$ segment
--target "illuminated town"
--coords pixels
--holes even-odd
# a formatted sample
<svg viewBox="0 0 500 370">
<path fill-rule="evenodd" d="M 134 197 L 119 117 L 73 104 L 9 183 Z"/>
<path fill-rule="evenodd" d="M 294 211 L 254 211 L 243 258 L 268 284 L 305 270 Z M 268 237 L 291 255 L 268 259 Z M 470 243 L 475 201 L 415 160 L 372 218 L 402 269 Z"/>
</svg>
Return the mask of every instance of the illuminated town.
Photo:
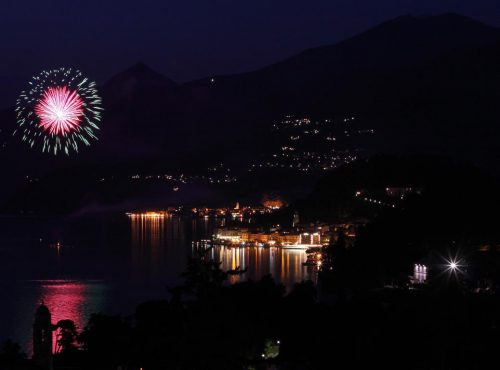
<svg viewBox="0 0 500 370">
<path fill-rule="evenodd" d="M 158 1 L 23 1 L 5 2 L 0 17 L 2 44 L 0 75 L 0 370 L 413 370 L 499 370 L 500 326 L 500 0 L 410 1 Z"/>
</svg>

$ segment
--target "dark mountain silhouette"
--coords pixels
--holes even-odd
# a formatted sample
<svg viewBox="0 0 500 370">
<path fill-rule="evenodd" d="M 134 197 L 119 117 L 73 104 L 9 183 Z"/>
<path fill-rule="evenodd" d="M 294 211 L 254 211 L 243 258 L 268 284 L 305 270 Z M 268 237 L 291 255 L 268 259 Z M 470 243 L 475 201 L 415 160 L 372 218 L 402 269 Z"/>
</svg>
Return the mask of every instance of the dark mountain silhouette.
<svg viewBox="0 0 500 370">
<path fill-rule="evenodd" d="M 445 14 L 440 16 L 428 17 L 402 16 L 384 23 L 338 44 L 310 49 L 276 64 L 252 72 L 228 76 L 217 76 L 180 85 L 140 63 L 113 77 L 101 87 L 105 110 L 99 148 L 94 150 L 100 157 L 133 158 L 140 156 L 148 157 L 197 150 L 210 151 L 217 146 L 224 150 L 240 147 L 258 135 L 263 136 L 271 120 L 286 113 L 327 114 L 350 112 L 366 114 L 369 118 L 387 120 L 387 115 L 407 110 L 407 100 L 414 99 L 417 106 L 421 97 L 414 93 L 423 89 L 420 76 L 425 75 L 428 87 L 434 79 L 440 79 L 442 87 L 448 81 L 466 87 L 473 80 L 461 81 L 462 76 L 439 75 L 445 68 L 475 68 L 474 64 L 462 65 L 460 58 L 470 50 L 476 51 L 500 39 L 500 29 L 487 26 L 472 19 L 454 14 Z M 432 69 L 432 65 L 441 65 L 441 71 Z M 447 95 L 438 98 L 446 101 Z"/>
<path fill-rule="evenodd" d="M 140 63 L 113 77 L 100 87 L 105 109 L 99 143 L 70 158 L 48 158 L 27 148 L 10 135 L 15 125 L 11 111 L 0 113 L 2 142 L 8 143 L 2 150 L 3 166 L 6 173 L 42 172 L 77 163 L 110 163 L 137 169 L 145 163 L 172 168 L 184 169 L 220 160 L 230 161 L 244 170 L 244 162 L 266 150 L 269 127 L 273 120 L 289 113 L 319 115 L 358 114 L 367 125 L 376 129 L 378 140 L 371 149 L 376 152 L 428 151 L 462 157 L 496 169 L 500 152 L 496 144 L 500 114 L 498 107 L 500 79 L 500 30 L 454 13 L 432 17 L 398 17 L 338 44 L 310 49 L 276 64 L 251 72 L 228 76 L 216 76 L 180 85 Z"/>
<path fill-rule="evenodd" d="M 188 84 L 194 91 L 201 91 L 203 87 L 212 91 L 215 95 L 238 96 L 259 107 L 278 113 L 291 108 L 304 110 L 342 108 L 344 101 L 341 96 L 348 90 L 352 90 L 354 86 L 362 90 L 364 84 L 376 77 L 419 66 L 423 63 L 430 62 L 454 50 L 485 45 L 500 39 L 500 29 L 487 26 L 471 19 L 454 14 L 447 14 L 439 16 L 418 18 L 409 16 L 396 18 L 338 44 L 310 49 L 283 61 L 256 71 L 238 75 L 213 77 Z"/>
<path fill-rule="evenodd" d="M 102 143 L 99 152 L 121 158 L 130 158 L 158 156 L 178 141 L 170 138 L 183 135 L 182 129 L 186 126 L 180 124 L 183 118 L 184 97 L 178 84 L 164 76 L 152 70 L 143 63 L 139 63 L 115 76 L 102 86 L 101 91 L 106 110 L 103 118 L 105 122 L 102 127 Z"/>
<path fill-rule="evenodd" d="M 131 101 L 139 91 L 149 91 L 148 95 L 155 92 L 171 93 L 175 93 L 179 86 L 177 83 L 154 71 L 140 61 L 135 65 L 111 78 L 102 88 L 103 93 L 107 95 L 108 100 L 107 104 L 111 105 L 122 100 L 127 100 Z M 156 88 L 156 91 L 151 91 Z"/>
<path fill-rule="evenodd" d="M 497 71 L 500 48 L 500 29 L 487 26 L 472 19 L 453 14 L 431 17 L 401 17 L 394 19 L 338 44 L 311 49 L 283 61 L 256 71 L 232 76 L 217 76 L 186 84 L 199 107 L 210 107 L 212 112 L 222 112 L 227 105 L 240 108 L 243 113 L 235 114 L 231 121 L 241 130 L 263 136 L 270 119 L 288 113 L 321 114 L 328 115 L 355 113 L 362 116 L 364 121 L 379 132 L 378 141 L 373 149 L 377 151 L 428 151 L 461 156 L 492 165 L 498 163 L 490 158 L 496 156 L 491 131 L 496 129 L 499 113 L 496 104 L 500 82 Z"/>
</svg>

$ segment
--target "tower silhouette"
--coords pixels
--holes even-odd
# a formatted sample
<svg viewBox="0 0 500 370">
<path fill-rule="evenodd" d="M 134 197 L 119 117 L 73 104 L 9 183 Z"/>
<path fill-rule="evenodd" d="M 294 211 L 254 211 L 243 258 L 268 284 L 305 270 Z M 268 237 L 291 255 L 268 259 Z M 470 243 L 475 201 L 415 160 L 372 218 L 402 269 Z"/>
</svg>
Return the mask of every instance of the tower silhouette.
<svg viewBox="0 0 500 370">
<path fill-rule="evenodd" d="M 53 326 L 51 322 L 51 315 L 49 309 L 42 303 L 37 309 L 34 316 L 33 333 L 33 361 L 39 366 L 44 369 L 51 370 L 53 369 L 52 351 L 53 346 L 52 341 L 52 336 Z"/>
</svg>

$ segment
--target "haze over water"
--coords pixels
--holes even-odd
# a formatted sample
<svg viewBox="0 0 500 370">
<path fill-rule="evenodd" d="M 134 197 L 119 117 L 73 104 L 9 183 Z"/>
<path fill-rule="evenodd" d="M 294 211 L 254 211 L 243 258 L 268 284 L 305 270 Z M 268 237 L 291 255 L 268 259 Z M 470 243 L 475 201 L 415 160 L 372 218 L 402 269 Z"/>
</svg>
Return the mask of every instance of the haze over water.
<svg viewBox="0 0 500 370">
<path fill-rule="evenodd" d="M 193 253 L 193 242 L 209 238 L 218 221 L 214 219 L 185 219 L 176 217 L 156 218 L 130 218 L 121 214 L 106 214 L 62 220 L 31 218 L 2 218 L 0 224 L 0 335 L 0 341 L 9 338 L 21 343 L 27 353 L 31 353 L 31 328 L 34 310 L 43 301 L 51 310 L 53 323 L 63 319 L 73 320 L 79 330 L 83 329 L 92 313 L 131 314 L 139 303 L 147 300 L 168 298 L 168 288 L 180 284 L 182 280 L 179 276 L 185 269 L 188 256 Z M 211 258 L 220 261 L 222 269 L 227 270 L 239 267 L 247 272 L 241 275 L 229 275 L 229 282 L 234 283 L 246 279 L 257 280 L 269 273 L 288 288 L 303 280 L 316 279 L 312 268 L 301 265 L 306 259 L 305 251 L 257 248 L 238 248 L 216 247 L 209 251 Z"/>
</svg>

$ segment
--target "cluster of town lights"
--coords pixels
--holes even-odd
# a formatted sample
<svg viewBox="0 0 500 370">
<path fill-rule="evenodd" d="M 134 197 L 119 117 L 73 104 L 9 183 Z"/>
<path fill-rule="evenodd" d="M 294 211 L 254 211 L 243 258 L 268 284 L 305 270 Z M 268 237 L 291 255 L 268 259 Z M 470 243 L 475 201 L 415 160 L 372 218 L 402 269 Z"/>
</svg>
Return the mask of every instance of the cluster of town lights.
<svg viewBox="0 0 500 370">
<path fill-rule="evenodd" d="M 159 212 L 153 211 L 146 211 L 148 212 L 138 213 L 133 213 L 129 212 L 125 214 L 128 216 L 131 217 L 152 218 L 163 218 L 169 215 L 167 214 L 169 213 L 162 211 L 157 211 Z"/>
</svg>

